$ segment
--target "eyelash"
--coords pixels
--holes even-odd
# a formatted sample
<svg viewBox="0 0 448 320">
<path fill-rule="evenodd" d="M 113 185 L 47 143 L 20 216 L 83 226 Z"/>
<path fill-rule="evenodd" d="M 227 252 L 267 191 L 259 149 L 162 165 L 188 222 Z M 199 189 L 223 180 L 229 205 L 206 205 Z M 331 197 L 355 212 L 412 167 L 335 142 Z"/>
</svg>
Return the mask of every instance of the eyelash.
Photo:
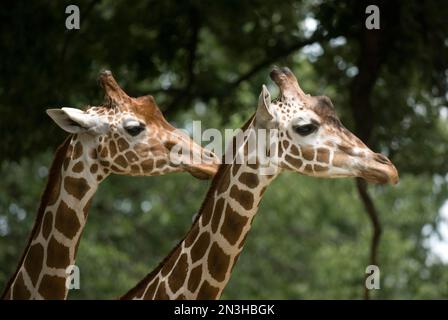
<svg viewBox="0 0 448 320">
<path fill-rule="evenodd" d="M 319 127 L 317 124 L 311 123 L 310 124 L 302 125 L 298 125 L 293 127 L 294 132 L 302 136 L 307 136 L 317 131 Z"/>
<path fill-rule="evenodd" d="M 129 135 L 130 134 L 132 136 L 136 136 L 141 133 L 141 132 L 145 130 L 145 126 L 142 124 L 138 124 L 140 125 L 127 127 L 125 129 Z"/>
</svg>

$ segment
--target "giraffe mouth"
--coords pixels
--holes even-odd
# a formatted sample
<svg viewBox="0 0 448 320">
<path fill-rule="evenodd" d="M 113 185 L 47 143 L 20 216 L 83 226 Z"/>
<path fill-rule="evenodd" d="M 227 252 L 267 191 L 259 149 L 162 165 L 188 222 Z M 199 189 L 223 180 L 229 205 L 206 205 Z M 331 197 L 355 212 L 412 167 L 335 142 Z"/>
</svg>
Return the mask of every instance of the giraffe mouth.
<svg viewBox="0 0 448 320">
<path fill-rule="evenodd" d="M 170 151 L 170 159 L 171 165 L 182 168 L 193 176 L 199 179 L 212 179 L 217 172 L 220 164 L 219 158 L 211 151 L 205 148 L 204 148 L 192 141 L 182 133 L 176 133 L 172 132 L 171 140 L 165 143 L 165 147 Z M 186 150 L 185 154 L 181 153 Z"/>
<path fill-rule="evenodd" d="M 397 183 L 396 180 L 391 180 L 387 174 L 380 170 L 375 169 L 371 169 L 366 172 L 362 173 L 362 178 L 371 183 L 386 184 L 388 183 L 395 184 Z"/>
<path fill-rule="evenodd" d="M 216 164 L 212 164 L 208 165 L 209 164 L 205 164 L 198 167 L 187 167 L 186 169 L 190 174 L 196 178 L 203 180 L 205 180 L 213 178 L 217 171 L 217 166 Z"/>
<path fill-rule="evenodd" d="M 392 184 L 394 185 L 398 183 L 399 179 L 398 171 L 392 163 L 388 158 L 380 154 L 375 154 L 365 167 L 360 169 L 360 177 L 371 183 L 386 184 Z"/>
<path fill-rule="evenodd" d="M 191 163 L 193 164 L 188 163 L 184 164 L 185 169 L 192 175 L 197 178 L 204 180 L 213 178 L 217 172 L 218 168 L 219 168 L 220 162 L 216 155 L 209 150 L 198 147 L 201 151 L 200 155 L 202 160 L 198 163 Z"/>
</svg>

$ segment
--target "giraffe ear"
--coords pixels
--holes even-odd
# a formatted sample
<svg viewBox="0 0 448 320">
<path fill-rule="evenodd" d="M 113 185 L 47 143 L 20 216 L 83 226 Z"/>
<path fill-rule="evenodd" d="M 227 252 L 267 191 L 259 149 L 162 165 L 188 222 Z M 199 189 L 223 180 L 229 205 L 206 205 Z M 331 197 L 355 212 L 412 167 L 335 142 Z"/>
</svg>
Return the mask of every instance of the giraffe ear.
<svg viewBox="0 0 448 320">
<path fill-rule="evenodd" d="M 59 109 L 47 109 L 46 111 L 49 116 L 54 120 L 56 124 L 64 130 L 70 133 L 77 134 L 75 133 L 87 132 L 100 133 L 103 131 L 105 124 L 101 123 L 98 118 L 79 109 L 71 108 L 63 108 Z"/>
<path fill-rule="evenodd" d="M 264 84 L 262 87 L 262 91 L 259 97 L 258 105 L 256 115 L 256 124 L 262 127 L 270 127 L 270 123 L 274 120 L 274 115 L 271 108 L 271 97 L 269 92 L 266 86 Z"/>
</svg>

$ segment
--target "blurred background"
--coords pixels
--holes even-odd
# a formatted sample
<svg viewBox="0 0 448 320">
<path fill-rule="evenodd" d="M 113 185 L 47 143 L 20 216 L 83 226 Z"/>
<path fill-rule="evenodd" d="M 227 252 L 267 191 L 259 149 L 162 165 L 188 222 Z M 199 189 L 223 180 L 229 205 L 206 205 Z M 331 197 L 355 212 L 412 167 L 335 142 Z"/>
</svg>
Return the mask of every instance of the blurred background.
<svg viewBox="0 0 448 320">
<path fill-rule="evenodd" d="M 398 168 L 401 180 L 397 186 L 369 186 L 353 179 L 325 180 L 285 173 L 274 182 L 266 193 L 246 245 L 222 298 L 227 299 L 295 299 L 364 298 L 387 299 L 448 298 L 448 22 L 448 4 L 437 0 L 381 1 L 239 1 L 235 0 L 195 1 L 17 1 L 2 5 L 0 15 L 0 285 L 2 289 L 16 267 L 32 227 L 55 149 L 66 136 L 45 114 L 45 109 L 57 107 L 81 107 L 102 103 L 102 94 L 96 80 L 100 69 L 109 68 L 130 96 L 153 95 L 169 121 L 178 127 L 188 128 L 193 120 L 202 120 L 202 128 L 238 128 L 255 112 L 257 97 L 264 82 L 277 95 L 268 74 L 273 65 L 288 66 L 295 72 L 304 91 L 313 95 L 326 95 L 331 98 L 342 121 L 374 150 L 387 154 Z M 81 271 L 81 290 L 70 291 L 69 299 L 114 298 L 124 293 L 155 266 L 186 233 L 210 183 L 196 180 L 186 173 L 161 177 L 137 178 L 110 176 L 100 187 L 94 199 L 81 243 L 77 263 Z M 365 270 L 370 263 L 379 265 L 381 272 L 381 289 L 366 293 L 364 288 Z M 78 5 L 81 13 L 80 30 L 65 30 L 65 7 L 70 4 Z M 366 6 L 375 3 L 380 7 L 380 30 L 365 29 Z"/>
</svg>

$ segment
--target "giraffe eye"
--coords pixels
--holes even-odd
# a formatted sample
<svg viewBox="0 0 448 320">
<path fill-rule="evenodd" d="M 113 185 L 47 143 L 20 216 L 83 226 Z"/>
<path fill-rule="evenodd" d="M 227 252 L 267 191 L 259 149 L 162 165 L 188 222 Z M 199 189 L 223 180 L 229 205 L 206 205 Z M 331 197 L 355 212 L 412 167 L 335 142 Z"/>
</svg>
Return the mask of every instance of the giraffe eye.
<svg viewBox="0 0 448 320">
<path fill-rule="evenodd" d="M 126 132 L 132 136 L 136 136 L 144 130 L 145 130 L 145 126 L 142 124 L 141 124 L 133 126 L 125 127 Z"/>
<path fill-rule="evenodd" d="M 319 126 L 313 123 L 309 123 L 311 124 L 293 126 L 293 131 L 302 136 L 306 136 L 317 131 L 318 127 Z"/>
</svg>

